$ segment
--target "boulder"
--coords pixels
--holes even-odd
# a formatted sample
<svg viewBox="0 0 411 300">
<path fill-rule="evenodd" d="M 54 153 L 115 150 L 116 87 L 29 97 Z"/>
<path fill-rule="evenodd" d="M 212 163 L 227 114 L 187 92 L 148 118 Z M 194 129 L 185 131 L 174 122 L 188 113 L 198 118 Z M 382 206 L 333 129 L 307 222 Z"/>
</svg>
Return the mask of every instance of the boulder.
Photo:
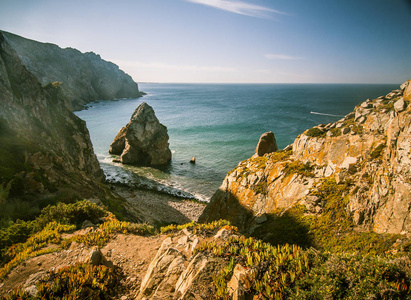
<svg viewBox="0 0 411 300">
<path fill-rule="evenodd" d="M 255 151 L 255 155 L 258 156 L 262 156 L 265 154 L 273 152 L 278 150 L 278 148 L 275 137 L 273 132 L 270 131 L 263 134 L 261 136 Z"/>
<path fill-rule="evenodd" d="M 228 283 L 227 286 L 228 293 L 233 300 L 245 300 L 246 298 L 246 290 L 244 287 L 244 282 L 246 279 L 248 271 L 249 273 L 249 268 L 248 270 L 239 264 L 237 264 L 234 269 L 232 277 Z"/>
<path fill-rule="evenodd" d="M 397 112 L 401 112 L 405 110 L 406 106 L 406 104 L 403 98 L 401 98 L 394 103 L 394 108 Z"/>
<path fill-rule="evenodd" d="M 136 109 L 131 117 L 130 121 L 125 127 L 121 128 L 117 135 L 110 146 L 109 153 L 120 155 L 120 162 L 126 164 L 149 166 L 160 166 L 168 164 L 171 160 L 171 152 L 169 148 L 167 128 L 161 124 L 155 115 L 153 108 L 143 101 Z"/>
<path fill-rule="evenodd" d="M 90 252 L 85 258 L 81 260 L 81 262 L 92 265 L 92 266 L 107 265 L 107 261 L 101 251 L 97 246 L 96 246 L 92 248 Z"/>
<path fill-rule="evenodd" d="M 409 80 L 403 84 L 404 88 L 403 94 L 404 100 L 406 100 L 411 101 L 411 80 Z"/>
</svg>

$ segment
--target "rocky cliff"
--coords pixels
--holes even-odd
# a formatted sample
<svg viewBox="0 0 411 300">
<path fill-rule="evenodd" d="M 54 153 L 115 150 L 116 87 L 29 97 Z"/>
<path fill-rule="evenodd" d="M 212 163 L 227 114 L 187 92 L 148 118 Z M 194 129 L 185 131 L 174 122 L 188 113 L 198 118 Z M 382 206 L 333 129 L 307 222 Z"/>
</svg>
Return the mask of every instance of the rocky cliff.
<svg viewBox="0 0 411 300">
<path fill-rule="evenodd" d="M 356 231 L 410 235 L 411 231 L 410 209 L 411 205 L 411 107 L 409 103 L 411 99 L 411 81 L 407 81 L 397 90 L 376 99 L 369 99 L 355 107 L 354 111 L 335 123 L 317 126 L 307 130 L 296 138 L 293 144 L 280 151 L 251 158 L 242 162 L 228 174 L 201 217 L 199 221 L 210 221 L 222 218 L 227 219 L 243 230 L 274 242 L 279 234 L 272 231 L 280 229 L 277 225 L 281 218 L 289 217 L 288 226 L 299 225 L 300 233 L 306 231 L 306 239 L 313 239 L 312 233 L 320 229 L 340 234 Z"/>
<path fill-rule="evenodd" d="M 30 73 L 32 73 L 43 86 L 55 82 L 61 82 L 61 92 L 67 100 L 66 105 L 71 109 L 77 110 L 82 108 L 84 104 L 96 100 L 104 100 L 118 98 L 134 98 L 142 96 L 138 86 L 131 77 L 118 68 L 118 66 L 110 62 L 104 60 L 98 55 L 92 52 L 82 53 L 74 48 L 67 48 L 63 49 L 54 44 L 37 42 L 7 32 L 1 31 L 3 37 L 9 45 L 17 54 L 22 63 Z"/>
<path fill-rule="evenodd" d="M 0 92 L 1 96 L 0 107 L 0 202 L 4 203 L 8 199 L 12 202 L 14 198 L 24 199 L 30 202 L 34 198 L 46 202 L 48 198 L 57 195 L 61 198 L 69 198 L 73 194 L 83 197 L 94 197 L 99 185 L 104 176 L 93 150 L 86 124 L 72 113 L 65 105 L 65 94 L 59 85 L 49 85 L 44 87 L 22 62 L 13 48 L 2 33 L 0 33 Z"/>
</svg>

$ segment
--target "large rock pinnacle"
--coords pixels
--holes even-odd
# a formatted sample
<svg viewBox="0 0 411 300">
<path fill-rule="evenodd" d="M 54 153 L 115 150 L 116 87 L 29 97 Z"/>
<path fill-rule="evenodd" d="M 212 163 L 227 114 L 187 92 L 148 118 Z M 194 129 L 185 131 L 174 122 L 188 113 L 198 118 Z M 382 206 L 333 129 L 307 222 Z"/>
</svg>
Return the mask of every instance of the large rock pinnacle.
<svg viewBox="0 0 411 300">
<path fill-rule="evenodd" d="M 110 153 L 120 155 L 120 161 L 125 164 L 141 165 L 146 166 L 160 166 L 168 164 L 171 159 L 171 152 L 169 148 L 167 128 L 161 124 L 155 115 L 153 108 L 143 101 L 136 109 L 132 115 L 130 121 L 125 127 L 121 128 L 110 147 Z"/>
</svg>

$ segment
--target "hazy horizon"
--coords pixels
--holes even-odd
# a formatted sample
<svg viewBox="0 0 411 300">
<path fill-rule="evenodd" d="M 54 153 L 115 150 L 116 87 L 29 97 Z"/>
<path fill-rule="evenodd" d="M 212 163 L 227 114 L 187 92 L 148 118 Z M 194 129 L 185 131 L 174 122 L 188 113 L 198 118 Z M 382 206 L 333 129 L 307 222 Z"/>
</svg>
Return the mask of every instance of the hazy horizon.
<svg viewBox="0 0 411 300">
<path fill-rule="evenodd" d="M 394 84 L 401 83 L 411 78 L 411 39 L 407 38 L 411 22 L 411 6 L 408 0 L 342 1 L 298 0 L 294 1 L 242 0 L 126 0 L 114 2 L 93 0 L 89 1 L 13 0 L 0 0 L 0 29 L 34 40 L 56 44 L 63 48 L 72 47 L 84 52 L 94 51 L 106 60 L 114 62 L 137 82 L 144 83 L 215 83 L 246 84 L 323 83 Z"/>
</svg>

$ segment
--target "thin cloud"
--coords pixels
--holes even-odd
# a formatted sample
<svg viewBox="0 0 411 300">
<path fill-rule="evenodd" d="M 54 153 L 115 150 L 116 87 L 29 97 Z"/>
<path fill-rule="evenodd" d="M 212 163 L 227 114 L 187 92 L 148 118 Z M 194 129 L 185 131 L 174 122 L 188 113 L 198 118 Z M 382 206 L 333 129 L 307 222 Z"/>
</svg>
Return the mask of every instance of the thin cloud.
<svg viewBox="0 0 411 300">
<path fill-rule="evenodd" d="M 186 1 L 213 7 L 219 9 L 227 11 L 238 14 L 243 15 L 260 18 L 269 18 L 269 13 L 281 14 L 285 15 L 286 13 L 266 7 L 235 0 L 186 0 Z"/>
<path fill-rule="evenodd" d="M 281 54 L 267 54 L 264 56 L 268 59 L 277 60 L 299 60 L 304 59 L 301 57 L 293 56 Z"/>
<path fill-rule="evenodd" d="M 121 66 L 134 67 L 142 68 L 159 69 L 175 70 L 182 71 L 191 71 L 214 72 L 232 72 L 236 69 L 230 67 L 210 66 L 187 65 L 176 65 L 164 63 L 156 62 L 145 63 L 141 62 L 124 61 L 116 60 L 115 62 Z"/>
</svg>

